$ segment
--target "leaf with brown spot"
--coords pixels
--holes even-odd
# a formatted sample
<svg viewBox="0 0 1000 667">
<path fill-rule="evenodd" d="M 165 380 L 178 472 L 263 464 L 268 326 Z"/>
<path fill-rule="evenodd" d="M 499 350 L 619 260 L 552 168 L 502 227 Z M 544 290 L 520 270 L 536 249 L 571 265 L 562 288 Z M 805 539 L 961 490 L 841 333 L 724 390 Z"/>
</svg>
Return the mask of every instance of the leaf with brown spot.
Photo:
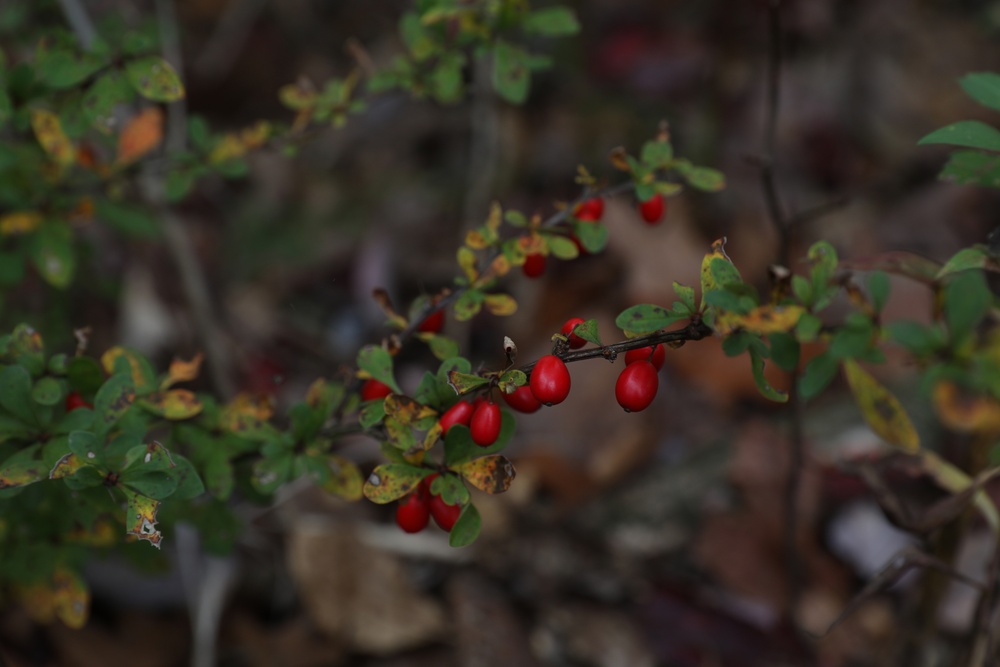
<svg viewBox="0 0 1000 667">
<path fill-rule="evenodd" d="M 73 143 L 64 132 L 59 119 L 57 115 L 51 111 L 43 109 L 35 109 L 31 111 L 30 120 L 33 131 L 39 143 L 45 152 L 57 163 L 64 166 L 72 164 L 76 158 L 76 150 Z"/>
<path fill-rule="evenodd" d="M 716 320 L 716 332 L 722 335 L 726 335 L 738 329 L 761 335 L 791 331 L 795 327 L 805 310 L 798 305 L 780 306 L 768 304 L 756 308 L 744 315 L 730 312 L 720 313 Z"/>
<path fill-rule="evenodd" d="M 44 463 L 36 458 L 41 446 L 37 443 L 20 450 L 5 460 L 0 466 L 0 489 L 19 487 L 34 483 L 40 480 L 47 478 L 46 467 Z"/>
<path fill-rule="evenodd" d="M 125 522 L 127 534 L 136 536 L 138 539 L 147 541 L 154 546 L 159 549 L 162 538 L 161 532 L 155 528 L 157 515 L 160 504 L 158 500 L 143 496 L 125 487 L 120 487 L 127 499 Z"/>
<path fill-rule="evenodd" d="M 896 397 L 851 358 L 843 361 L 843 367 L 850 387 L 864 418 L 875 433 L 886 441 L 908 452 L 915 452 L 920 448 L 919 437 L 908 415 Z"/>
<path fill-rule="evenodd" d="M 361 500 L 362 495 L 363 481 L 361 473 L 357 466 L 351 461 L 339 455 L 331 455 L 326 459 L 330 470 L 330 476 L 322 485 L 323 489 L 346 500 L 353 501 Z"/>
<path fill-rule="evenodd" d="M 135 387 L 139 392 L 153 387 L 153 375 L 146 361 L 135 351 L 120 346 L 116 346 L 107 350 L 101 357 L 101 364 L 107 374 L 112 375 L 116 372 L 116 367 L 119 359 L 123 358 L 127 361 Z"/>
<path fill-rule="evenodd" d="M 85 465 L 83 460 L 79 458 L 76 454 L 70 453 L 60 458 L 53 467 L 49 474 L 49 479 L 58 479 L 71 476 L 76 473 L 79 469 Z"/>
<path fill-rule="evenodd" d="M 117 374 L 109 378 L 97 392 L 94 401 L 95 433 L 99 440 L 103 440 L 110 430 L 129 409 L 135 400 L 136 393 L 132 378 L 122 374 Z"/>
<path fill-rule="evenodd" d="M 240 436 L 251 438 L 268 438 L 273 434 L 274 428 L 268 422 L 273 413 L 273 409 L 270 399 L 266 396 L 260 396 L 247 393 L 240 393 L 222 409 L 219 418 L 219 427 Z"/>
<path fill-rule="evenodd" d="M 932 400 L 937 416 L 944 425 L 953 430 L 962 433 L 1000 433 L 1000 401 L 987 394 L 977 394 L 965 390 L 950 380 L 941 380 L 935 383 L 932 392 Z"/>
<path fill-rule="evenodd" d="M 430 469 L 399 463 L 381 464 L 376 467 L 365 482 L 363 488 L 364 497 L 377 504 L 385 504 L 401 498 L 414 490 L 423 478 L 432 473 Z"/>
<path fill-rule="evenodd" d="M 188 419 L 202 413 L 202 404 L 193 391 L 185 389 L 172 389 L 165 391 L 156 392 L 143 397 L 140 401 L 140 405 L 150 411 L 169 420 L 179 420 Z"/>
<path fill-rule="evenodd" d="M 718 281 L 712 267 L 713 260 L 721 260 L 731 264 L 731 260 L 726 253 L 724 247 L 727 239 L 723 237 L 714 241 L 711 246 L 711 251 L 704 256 L 702 262 L 700 272 L 700 284 L 702 293 L 701 308 L 704 309 L 705 305 L 705 295 L 709 292 L 723 286 Z"/>
<path fill-rule="evenodd" d="M 491 494 L 503 493 L 508 490 L 515 476 L 516 472 L 511 462 L 505 457 L 500 455 L 482 457 L 454 465 L 451 469 L 462 476 L 471 484 L 481 490 Z"/>
</svg>

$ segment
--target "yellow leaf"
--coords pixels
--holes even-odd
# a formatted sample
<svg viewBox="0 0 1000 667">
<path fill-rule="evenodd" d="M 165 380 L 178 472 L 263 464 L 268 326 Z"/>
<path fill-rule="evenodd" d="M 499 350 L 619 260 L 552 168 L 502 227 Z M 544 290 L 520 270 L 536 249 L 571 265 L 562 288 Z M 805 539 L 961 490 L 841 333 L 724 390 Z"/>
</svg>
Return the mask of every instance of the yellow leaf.
<svg viewBox="0 0 1000 667">
<path fill-rule="evenodd" d="M 270 400 L 267 396 L 254 395 L 246 393 L 241 393 L 222 409 L 220 416 L 220 427 L 239 435 L 260 429 L 271 417 L 274 411 Z"/>
<path fill-rule="evenodd" d="M 981 433 L 1000 433 L 1000 402 L 991 396 L 983 394 L 973 394 L 965 391 L 951 380 L 940 380 L 934 386 L 932 392 L 932 401 L 939 419 L 946 426 L 954 431 L 966 433 L 976 432 Z"/>
<path fill-rule="evenodd" d="M 848 382 L 857 403 L 864 417 L 874 432 L 886 441 L 908 452 L 916 452 L 919 448 L 919 437 L 909 417 L 895 396 L 863 369 L 853 360 L 844 360 L 843 365 Z"/>
<path fill-rule="evenodd" d="M 794 329 L 800 317 L 804 314 L 805 310 L 798 305 L 780 306 L 769 304 L 756 308 L 744 315 L 728 312 L 720 313 L 717 318 L 715 330 L 722 335 L 726 335 L 738 329 L 758 334 L 767 334 L 790 331 Z"/>
<path fill-rule="evenodd" d="M 517 302 L 510 295 L 504 294 L 490 294 L 484 297 L 484 306 L 491 314 L 499 316 L 508 316 L 514 314 L 517 309 Z"/>
<path fill-rule="evenodd" d="M 70 627 L 78 630 L 85 625 L 89 615 L 90 596 L 89 591 L 79 575 L 60 566 L 53 572 L 50 581 L 24 585 L 15 586 L 16 595 L 22 607 L 31 619 L 42 624 L 50 624 L 57 618 Z"/>
<path fill-rule="evenodd" d="M 62 128 L 58 116 L 53 112 L 43 109 L 34 109 L 31 113 L 31 125 L 36 137 L 43 149 L 54 161 L 63 166 L 67 166 L 75 162 L 77 153 L 72 141 L 67 137 Z"/>
<path fill-rule="evenodd" d="M 507 274 L 511 268 L 511 262 L 506 256 L 501 254 L 495 257 L 490 264 L 489 273 L 493 278 L 498 278 Z"/>
<path fill-rule="evenodd" d="M 476 257 L 473 251 L 469 248 L 463 246 L 458 249 L 457 254 L 457 261 L 465 276 L 470 282 L 474 281 L 479 275 L 477 267 Z"/>
<path fill-rule="evenodd" d="M 9 236 L 24 234 L 34 231 L 41 223 L 43 219 L 40 213 L 33 211 L 19 211 L 5 214 L 0 217 L 0 235 Z"/>
<path fill-rule="evenodd" d="M 700 272 L 700 282 L 702 293 L 702 298 L 701 305 L 704 306 L 704 295 L 711 290 L 716 288 L 716 282 L 711 270 L 712 261 L 717 258 L 722 259 L 731 263 L 731 260 L 725 252 L 724 247 L 726 243 L 726 236 L 714 241 L 711 246 L 711 251 L 704 256 L 702 262 Z"/>
<path fill-rule="evenodd" d="M 84 465 L 83 461 L 73 453 L 68 453 L 59 459 L 53 467 L 49 474 L 50 479 L 57 479 L 73 475 L 78 470 Z"/>
<path fill-rule="evenodd" d="M 508 490 L 516 474 L 513 465 L 505 456 L 493 455 L 471 460 L 455 465 L 451 469 L 461 475 L 471 484 L 481 490 L 491 494 L 498 494 Z"/>
<path fill-rule="evenodd" d="M 404 424 L 411 424 L 416 421 L 435 415 L 437 411 L 420 403 L 413 399 L 406 396 L 394 394 L 390 394 L 385 398 L 384 407 L 386 416 L 391 416 L 398 420 Z"/>
<path fill-rule="evenodd" d="M 177 358 L 173 359 L 169 368 L 167 376 L 160 384 L 160 389 L 166 389 L 175 384 L 181 382 L 189 381 L 197 378 L 200 371 L 200 367 L 203 360 L 203 354 L 198 352 L 191 360 L 187 361 Z"/>
<path fill-rule="evenodd" d="M 518 247 L 525 255 L 536 254 L 548 255 L 548 246 L 544 237 L 539 234 L 533 232 L 523 236 L 518 239 Z"/>
<path fill-rule="evenodd" d="M 348 459 L 337 455 L 330 455 L 327 460 L 330 471 L 330 477 L 323 483 L 322 488 L 328 492 L 350 501 L 356 501 L 362 497 L 364 480 L 358 467 Z"/>
<path fill-rule="evenodd" d="M 159 107 L 153 106 L 145 109 L 129 120 L 120 133 L 118 140 L 116 163 L 120 165 L 127 165 L 153 150 L 160 144 L 163 138 L 163 113 Z"/>
<path fill-rule="evenodd" d="M 492 202 L 489 215 L 485 224 L 486 228 L 490 230 L 495 236 L 500 227 L 502 220 L 502 208 L 497 201 Z"/>
<path fill-rule="evenodd" d="M 466 234 L 465 243 L 466 246 L 474 250 L 481 250 L 489 247 L 490 243 L 484 235 L 478 230 L 471 230 Z"/>
<path fill-rule="evenodd" d="M 185 389 L 172 389 L 153 393 L 142 398 L 140 404 L 151 411 L 169 420 L 181 420 L 193 417 L 201 413 L 203 407 L 200 401 L 192 391 Z"/>
</svg>

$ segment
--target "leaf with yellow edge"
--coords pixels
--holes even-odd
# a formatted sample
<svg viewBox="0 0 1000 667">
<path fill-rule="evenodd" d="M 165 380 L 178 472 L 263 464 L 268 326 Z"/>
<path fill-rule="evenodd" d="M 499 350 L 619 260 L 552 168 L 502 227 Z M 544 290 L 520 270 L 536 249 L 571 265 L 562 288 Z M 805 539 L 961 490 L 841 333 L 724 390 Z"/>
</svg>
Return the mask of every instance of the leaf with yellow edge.
<svg viewBox="0 0 1000 667">
<path fill-rule="evenodd" d="M 32 128 L 39 143 L 45 152 L 57 163 L 64 166 L 72 164 L 76 159 L 77 152 L 73 143 L 66 135 L 56 114 L 48 110 L 42 109 L 33 109 L 30 118 Z"/>
<path fill-rule="evenodd" d="M 889 443 L 911 453 L 920 450 L 919 436 L 908 415 L 896 397 L 852 359 L 843 360 L 843 367 L 850 387 L 857 403 L 865 419 L 876 434 Z"/>
<path fill-rule="evenodd" d="M 713 290 L 723 286 L 719 282 L 716 273 L 712 267 L 713 260 L 721 260 L 727 262 L 732 265 L 731 260 L 725 252 L 724 247 L 726 243 L 726 236 L 714 241 L 711 246 L 711 251 L 704 256 L 702 262 L 700 272 L 700 283 L 702 294 L 701 307 L 704 308 L 705 304 L 705 294 Z"/>
<path fill-rule="evenodd" d="M 164 116 L 159 107 L 152 106 L 145 109 L 127 121 L 118 138 L 116 162 L 120 166 L 129 164 L 145 155 L 157 147 L 163 139 Z"/>
<path fill-rule="evenodd" d="M 539 254 L 548 255 L 548 246 L 545 237 L 535 232 L 517 238 L 517 244 L 519 249 L 525 256 L 533 254 Z"/>
<path fill-rule="evenodd" d="M 46 478 L 45 464 L 38 460 L 24 460 L 12 462 L 8 460 L 0 468 L 0 489 L 19 487 L 28 485 Z"/>
<path fill-rule="evenodd" d="M 58 479 L 70 476 L 76 473 L 79 469 L 85 465 L 83 461 L 76 454 L 70 453 L 60 458 L 53 467 L 49 474 L 49 479 Z"/>
<path fill-rule="evenodd" d="M 169 420 L 181 420 L 193 417 L 201 413 L 203 407 L 201 402 L 192 391 L 185 389 L 171 389 L 166 391 L 158 391 L 144 397 L 138 402 L 146 409 Z"/>
<path fill-rule="evenodd" d="M 470 248 L 463 246 L 458 249 L 457 254 L 457 260 L 460 267 L 467 280 L 471 282 L 476 280 L 479 275 L 475 253 Z"/>
<path fill-rule="evenodd" d="M 125 487 L 119 486 L 127 499 L 125 522 L 127 534 L 136 536 L 139 540 L 145 540 L 159 549 L 162 538 L 160 531 L 155 528 L 157 513 L 160 505 L 159 501 L 139 494 Z"/>
<path fill-rule="evenodd" d="M 761 335 L 790 331 L 795 328 L 800 318 L 806 311 L 801 307 L 796 305 L 782 306 L 767 304 L 753 309 L 749 313 L 742 315 L 730 312 L 719 313 L 716 322 L 715 331 L 722 335 L 726 335 L 738 329 Z"/>
<path fill-rule="evenodd" d="M 0 235 L 7 236 L 23 235 L 31 232 L 38 228 L 43 219 L 42 215 L 38 212 L 34 211 L 18 211 L 4 214 L 0 218 Z"/>
<path fill-rule="evenodd" d="M 437 412 L 432 408 L 426 406 L 407 396 L 395 394 L 390 394 L 385 398 L 384 407 L 386 416 L 390 416 L 395 418 L 401 422 L 407 424 L 411 424 L 419 420 L 434 416 Z"/>
<path fill-rule="evenodd" d="M 505 457 L 500 455 L 482 457 L 454 465 L 451 469 L 462 476 L 471 484 L 481 490 L 491 494 L 503 493 L 508 490 L 516 474 L 512 463 Z"/>
<path fill-rule="evenodd" d="M 322 485 L 323 489 L 346 500 L 353 501 L 359 500 L 362 496 L 363 480 L 359 469 L 353 462 L 339 455 L 330 455 L 327 460 L 330 471 L 330 476 Z"/>
<path fill-rule="evenodd" d="M 514 298 L 506 294 L 487 294 L 484 299 L 484 306 L 488 312 L 494 315 L 501 316 L 506 316 L 513 315 L 517 309 L 517 303 Z"/>
<path fill-rule="evenodd" d="M 509 273 L 512 267 L 511 261 L 507 256 L 500 254 L 493 258 L 489 266 L 487 273 L 478 283 L 483 284 L 489 280 L 501 277 Z"/>
<path fill-rule="evenodd" d="M 160 382 L 160 389 L 163 390 L 167 389 L 174 384 L 181 382 L 189 381 L 197 378 L 199 374 L 204 355 L 198 352 L 191 360 L 187 361 L 177 358 L 173 359 L 168 370 L 167 376 Z"/>
<path fill-rule="evenodd" d="M 114 374 L 117 360 L 124 357 L 129 365 L 133 382 L 137 391 L 141 391 L 152 388 L 153 380 L 151 369 L 137 353 L 129 349 L 120 346 L 116 346 L 105 351 L 101 358 L 101 363 L 106 373 L 110 375 Z"/>
<path fill-rule="evenodd" d="M 185 94 L 184 88 L 179 76 L 171 64 L 160 56 L 150 55 L 126 63 L 125 68 L 126 77 L 135 90 L 145 98 L 159 102 L 172 102 L 183 98 Z"/>
<path fill-rule="evenodd" d="M 1000 433 L 1000 401 L 988 395 L 967 392 L 950 380 L 940 380 L 933 385 L 932 400 L 936 413 L 942 424 L 955 431 L 965 433 L 986 433 L 993 434 Z"/>
<path fill-rule="evenodd" d="M 366 498 L 377 504 L 385 504 L 403 497 L 414 490 L 423 478 L 432 473 L 430 469 L 399 463 L 389 463 L 377 466 L 369 476 L 363 487 L 363 493 Z"/>
</svg>

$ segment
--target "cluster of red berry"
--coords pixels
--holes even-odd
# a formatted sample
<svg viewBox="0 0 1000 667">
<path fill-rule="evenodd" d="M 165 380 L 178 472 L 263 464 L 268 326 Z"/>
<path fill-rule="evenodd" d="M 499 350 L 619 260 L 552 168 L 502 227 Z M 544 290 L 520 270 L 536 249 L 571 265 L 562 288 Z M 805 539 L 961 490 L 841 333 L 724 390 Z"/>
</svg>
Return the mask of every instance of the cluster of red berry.
<svg viewBox="0 0 1000 667">
<path fill-rule="evenodd" d="M 586 200 L 577 205 L 573 212 L 573 218 L 582 222 L 597 222 L 602 218 L 604 211 L 604 200 L 598 196 Z M 656 193 L 649 199 L 639 203 L 639 209 L 640 215 L 647 224 L 652 225 L 658 224 L 662 220 L 665 210 L 665 200 L 661 194 Z M 531 278 L 536 278 L 542 275 L 545 271 L 547 260 L 545 255 L 538 253 L 533 253 L 526 256 L 522 269 L 525 275 Z M 586 250 L 574 236 L 573 240 L 581 254 L 586 254 Z"/>
<path fill-rule="evenodd" d="M 395 519 L 398 526 L 407 533 L 416 533 L 422 531 L 429 524 L 429 519 L 433 518 L 436 524 L 445 531 L 450 532 L 461 514 L 462 508 L 459 504 L 452 505 L 445 502 L 440 495 L 434 495 L 430 490 L 434 479 L 438 477 L 438 473 L 433 473 L 421 481 L 416 490 L 400 501 L 396 509 Z"/>
</svg>

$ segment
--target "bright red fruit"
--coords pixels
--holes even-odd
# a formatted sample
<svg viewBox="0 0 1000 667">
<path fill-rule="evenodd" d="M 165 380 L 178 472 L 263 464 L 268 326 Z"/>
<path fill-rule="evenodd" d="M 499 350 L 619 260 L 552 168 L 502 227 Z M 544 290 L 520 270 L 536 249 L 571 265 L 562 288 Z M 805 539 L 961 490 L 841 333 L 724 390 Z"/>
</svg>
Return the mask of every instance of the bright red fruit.
<svg viewBox="0 0 1000 667">
<path fill-rule="evenodd" d="M 93 406 L 81 396 L 79 392 L 75 391 L 71 391 L 67 396 L 65 400 L 65 408 L 67 412 L 80 408 L 92 408 Z"/>
<path fill-rule="evenodd" d="M 540 276 L 544 273 L 546 266 L 546 258 L 543 254 L 534 253 L 526 256 L 522 269 L 525 275 L 531 278 L 536 278 Z"/>
<path fill-rule="evenodd" d="M 441 417 L 439 421 L 442 427 L 442 432 L 444 436 L 453 425 L 458 424 L 468 425 L 473 413 L 473 406 L 469 401 L 462 399 L 446 411 Z"/>
<path fill-rule="evenodd" d="M 509 394 L 503 393 L 502 396 L 510 407 L 520 412 L 528 414 L 533 413 L 541 408 L 541 404 L 532 392 L 528 385 L 518 387 L 513 393 Z"/>
<path fill-rule="evenodd" d="M 539 402 L 549 406 L 560 403 L 567 397 L 570 390 L 571 380 L 566 364 L 559 358 L 554 355 L 546 355 L 539 359 L 531 373 L 529 386 L 532 393 Z"/>
<path fill-rule="evenodd" d="M 391 388 L 385 384 L 375 379 L 368 379 L 363 384 L 361 390 L 361 397 L 363 401 L 367 401 L 384 398 L 393 392 Z"/>
<path fill-rule="evenodd" d="M 640 213 L 643 220 L 652 225 L 658 223 L 661 219 L 664 213 L 665 207 L 665 200 L 661 194 L 657 193 L 648 200 L 640 203 Z"/>
<path fill-rule="evenodd" d="M 594 221 L 598 220 L 603 216 L 604 208 L 604 200 L 599 197 L 595 197 L 580 203 L 574 210 L 574 217 L 579 220 L 590 221 Z"/>
<path fill-rule="evenodd" d="M 482 447 L 487 447 L 493 444 L 498 438 L 501 427 L 501 411 L 498 405 L 490 401 L 480 403 L 473 414 L 470 423 L 471 437 L 476 444 Z"/>
<path fill-rule="evenodd" d="M 444 310 L 438 310 L 430 315 L 421 322 L 417 328 L 417 332 L 436 334 L 442 331 L 444 323 Z"/>
<path fill-rule="evenodd" d="M 450 532 L 461 514 L 462 509 L 461 505 L 450 505 L 444 502 L 441 496 L 431 496 L 429 503 L 429 511 L 435 522 L 439 527 L 448 532 Z"/>
<path fill-rule="evenodd" d="M 576 326 L 585 322 L 585 320 L 581 318 L 571 318 L 565 322 L 561 329 L 561 333 L 567 336 L 570 349 L 577 349 L 583 347 L 587 341 L 577 335 L 572 333 Z"/>
<path fill-rule="evenodd" d="M 648 361 L 640 360 L 626 366 L 619 376 L 616 383 L 615 392 L 618 403 L 628 412 L 637 412 L 643 410 L 650 405 L 656 394 L 658 387 L 658 375 L 655 366 Z"/>
<path fill-rule="evenodd" d="M 647 347 L 640 348 L 627 351 L 625 357 L 625 363 L 628 365 L 641 360 L 650 361 L 658 371 L 662 368 L 665 362 L 665 349 L 663 344 L 658 344 L 655 348 Z"/>
<path fill-rule="evenodd" d="M 415 491 L 400 501 L 396 509 L 395 519 L 398 526 L 407 533 L 418 533 L 428 525 L 430 515 L 429 503 L 427 494 L 422 487 L 418 487 Z"/>
</svg>

